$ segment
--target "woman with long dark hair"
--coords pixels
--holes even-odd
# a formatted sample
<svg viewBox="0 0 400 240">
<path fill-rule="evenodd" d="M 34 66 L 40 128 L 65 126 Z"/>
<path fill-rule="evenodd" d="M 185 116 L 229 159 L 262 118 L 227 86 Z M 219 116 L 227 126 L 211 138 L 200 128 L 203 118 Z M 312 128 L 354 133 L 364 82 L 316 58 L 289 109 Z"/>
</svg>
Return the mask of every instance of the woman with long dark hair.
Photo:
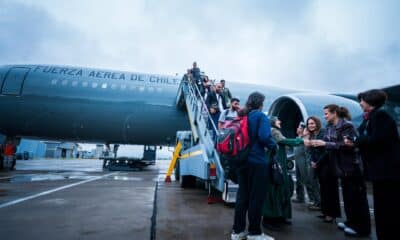
<svg viewBox="0 0 400 240">
<path fill-rule="evenodd" d="M 362 171 L 362 164 L 354 147 L 345 144 L 344 139 L 354 139 L 357 135 L 357 131 L 350 121 L 351 117 L 348 110 L 344 107 L 340 107 L 334 104 L 331 104 L 324 107 L 324 116 L 328 123 L 324 136 L 324 140 L 315 140 L 311 143 L 316 146 L 324 146 L 327 153 L 327 157 L 326 161 L 327 167 L 326 174 L 333 177 L 340 177 L 341 181 L 343 199 L 344 203 L 344 208 L 346 215 L 346 221 L 338 223 L 338 227 L 344 231 L 346 235 L 355 236 L 365 236 L 369 235 L 371 231 L 370 222 L 370 216 L 367 198 L 365 182 Z M 336 211 L 340 212 L 340 208 L 338 204 L 338 189 L 332 187 L 329 191 L 335 192 L 334 198 L 337 202 L 335 207 Z M 323 190 L 321 187 L 321 195 Z M 334 181 L 337 183 L 337 179 Z"/>
<path fill-rule="evenodd" d="M 238 172 L 238 181 L 239 187 L 235 207 L 233 231 L 231 235 L 232 240 L 246 239 L 250 240 L 252 239 L 265 240 L 273 238 L 263 234 L 260 226 L 261 222 L 261 214 L 262 206 L 266 194 L 266 190 L 264 185 L 268 178 L 268 164 L 264 148 L 275 150 L 277 147 L 276 143 L 272 140 L 271 133 L 271 129 L 268 117 L 262 111 L 265 96 L 258 92 L 254 92 L 249 96 L 244 108 L 239 113 L 240 116 L 247 115 L 248 119 L 249 136 L 251 140 L 251 147 L 248 158 L 245 165 Z M 246 218 L 247 214 L 249 219 L 248 234 L 246 231 Z"/>
<path fill-rule="evenodd" d="M 324 135 L 324 129 L 322 129 L 322 125 L 320 119 L 314 116 L 310 116 L 306 121 L 306 130 L 307 134 L 304 139 L 304 144 L 306 147 L 307 157 L 309 157 L 308 162 L 309 166 L 308 183 L 310 190 L 310 194 L 311 194 L 310 198 L 314 199 L 314 204 L 308 207 L 311 210 L 322 210 L 321 208 L 320 181 L 320 177 L 323 177 L 319 173 L 317 169 L 318 164 L 324 156 L 324 151 L 326 150 L 322 147 L 311 147 L 311 140 L 322 140 Z"/>
</svg>

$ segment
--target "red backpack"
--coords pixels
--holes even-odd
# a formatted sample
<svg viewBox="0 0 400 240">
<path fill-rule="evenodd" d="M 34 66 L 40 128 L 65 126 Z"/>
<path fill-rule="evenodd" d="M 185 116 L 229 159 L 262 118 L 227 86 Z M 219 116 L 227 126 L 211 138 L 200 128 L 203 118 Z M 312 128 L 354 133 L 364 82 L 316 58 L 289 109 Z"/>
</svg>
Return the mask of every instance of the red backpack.
<svg viewBox="0 0 400 240">
<path fill-rule="evenodd" d="M 240 116 L 242 117 L 237 117 L 232 120 L 226 121 L 223 126 L 220 130 L 217 139 L 216 144 L 216 148 L 219 153 L 225 157 L 229 159 L 229 161 L 235 165 L 240 165 L 247 161 L 247 159 L 250 149 L 250 139 L 248 129 L 248 116 Z"/>
</svg>

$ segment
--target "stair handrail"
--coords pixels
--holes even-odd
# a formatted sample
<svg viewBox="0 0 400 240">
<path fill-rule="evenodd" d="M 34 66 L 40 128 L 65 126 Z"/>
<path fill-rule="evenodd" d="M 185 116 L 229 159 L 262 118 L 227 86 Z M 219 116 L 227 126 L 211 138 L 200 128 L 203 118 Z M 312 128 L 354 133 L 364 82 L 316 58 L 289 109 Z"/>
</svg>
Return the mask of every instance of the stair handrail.
<svg viewBox="0 0 400 240">
<path fill-rule="evenodd" d="M 222 174 L 221 177 L 225 176 L 224 175 L 224 170 L 221 163 L 219 155 L 215 147 L 215 139 L 219 134 L 216 126 L 212 120 L 211 115 L 197 85 L 198 84 L 194 84 L 186 78 L 184 77 L 181 82 L 180 91 L 183 91 L 186 104 L 188 104 L 187 99 L 186 92 L 184 86 L 185 84 L 187 87 L 187 93 L 190 94 L 190 100 L 191 108 L 187 111 L 192 111 L 193 104 L 192 99 L 195 98 L 196 102 L 196 108 L 201 111 L 200 114 L 202 114 L 203 120 L 208 122 L 205 122 L 205 126 L 206 128 L 204 132 L 200 132 L 203 129 L 197 128 L 199 132 L 200 140 L 209 150 L 207 154 L 210 158 L 214 159 L 213 161 L 216 165 L 218 170 L 217 173 Z M 224 181 L 220 179 L 218 182 L 219 189 L 223 189 L 223 185 Z M 210 135 L 210 129 L 206 127 L 211 122 L 212 131 L 215 135 Z M 201 106 L 199 106 L 198 102 L 200 100 Z M 212 142 L 212 145 L 207 144 Z M 210 137 L 208 139 L 207 133 Z M 206 116 L 203 114 L 206 113 Z"/>
<path fill-rule="evenodd" d="M 201 98 L 200 99 L 203 108 L 205 105 L 206 109 L 207 117 L 210 119 L 212 119 L 208 109 L 207 105 L 204 100 L 198 87 L 197 84 L 191 84 L 191 82 L 187 80 L 183 80 L 186 81 L 188 83 L 189 87 L 189 89 L 194 89 L 195 92 L 193 93 L 196 94 L 196 93 L 199 94 L 194 96 L 200 96 L 197 99 Z M 210 121 L 213 129 L 216 135 L 219 135 L 218 130 L 214 122 L 212 120 Z"/>
</svg>

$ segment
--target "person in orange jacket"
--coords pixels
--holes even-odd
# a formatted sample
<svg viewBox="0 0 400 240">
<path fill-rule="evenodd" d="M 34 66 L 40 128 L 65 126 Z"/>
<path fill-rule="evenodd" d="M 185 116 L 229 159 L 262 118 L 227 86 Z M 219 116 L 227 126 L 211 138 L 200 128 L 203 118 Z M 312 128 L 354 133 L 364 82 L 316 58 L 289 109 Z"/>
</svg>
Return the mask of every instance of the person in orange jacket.
<svg viewBox="0 0 400 240">
<path fill-rule="evenodd" d="M 16 147 L 14 143 L 10 140 L 9 139 L 4 147 L 4 151 L 3 156 L 4 154 L 3 167 L 6 169 L 12 169 L 14 165 L 13 163 L 14 161 L 14 156 L 16 151 Z"/>
</svg>

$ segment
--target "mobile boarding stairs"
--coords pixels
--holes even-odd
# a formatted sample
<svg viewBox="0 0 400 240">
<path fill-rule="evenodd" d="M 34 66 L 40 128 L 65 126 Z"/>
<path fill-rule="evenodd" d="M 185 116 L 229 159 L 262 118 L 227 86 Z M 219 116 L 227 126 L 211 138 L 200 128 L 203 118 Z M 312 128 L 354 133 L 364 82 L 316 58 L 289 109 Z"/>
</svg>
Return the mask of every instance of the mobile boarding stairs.
<svg viewBox="0 0 400 240">
<path fill-rule="evenodd" d="M 177 107 L 182 109 L 186 108 L 191 127 L 191 131 L 178 131 L 176 137 L 176 146 L 173 158 L 168 171 L 166 181 L 170 181 L 170 176 L 175 168 L 175 177 L 180 183 L 182 187 L 192 187 L 201 182 L 209 192 L 208 199 L 208 203 L 223 201 L 227 203 L 234 203 L 236 200 L 236 194 L 238 185 L 225 178 L 225 171 L 219 155 L 215 148 L 215 140 L 218 133 L 217 128 L 211 119 L 208 109 L 203 99 L 197 86 L 191 83 L 184 78 L 181 82 L 176 99 Z"/>
</svg>

